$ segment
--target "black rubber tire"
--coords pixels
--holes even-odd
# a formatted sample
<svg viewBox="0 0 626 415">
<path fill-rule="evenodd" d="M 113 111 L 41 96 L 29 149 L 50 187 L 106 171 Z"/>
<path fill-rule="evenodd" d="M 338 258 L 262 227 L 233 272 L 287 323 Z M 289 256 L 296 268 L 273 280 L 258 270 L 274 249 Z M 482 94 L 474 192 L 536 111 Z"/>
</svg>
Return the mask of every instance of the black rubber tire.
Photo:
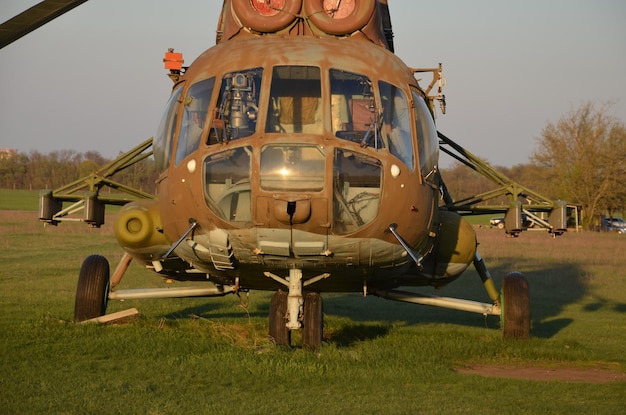
<svg viewBox="0 0 626 415">
<path fill-rule="evenodd" d="M 75 301 L 74 320 L 76 322 L 87 320 L 104 315 L 107 307 L 110 282 L 110 269 L 108 260 L 104 257 L 100 255 L 91 255 L 83 261 L 79 275 Z"/>
<path fill-rule="evenodd" d="M 305 297 L 304 302 L 302 342 L 303 348 L 308 350 L 315 351 L 319 350 L 321 347 L 323 339 L 323 301 L 321 295 L 317 293 L 307 293 Z"/>
<path fill-rule="evenodd" d="M 523 339 L 530 339 L 530 300 L 528 280 L 520 273 L 515 272 L 509 274 L 504 277 L 502 289 L 502 325 L 504 338 Z"/>
<path fill-rule="evenodd" d="M 279 290 L 272 297 L 270 305 L 269 326 L 269 333 L 270 337 L 277 345 L 290 347 L 291 343 L 291 332 L 286 325 L 287 321 L 286 317 L 287 313 L 288 297 L 286 292 Z"/>
</svg>

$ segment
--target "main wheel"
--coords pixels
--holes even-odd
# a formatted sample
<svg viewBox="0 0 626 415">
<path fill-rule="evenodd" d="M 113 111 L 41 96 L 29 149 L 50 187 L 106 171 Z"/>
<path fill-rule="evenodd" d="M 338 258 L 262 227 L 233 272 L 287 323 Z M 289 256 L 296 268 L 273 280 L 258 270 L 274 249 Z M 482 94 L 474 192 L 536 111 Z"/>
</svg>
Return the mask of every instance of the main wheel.
<svg viewBox="0 0 626 415">
<path fill-rule="evenodd" d="M 501 296 L 501 311 L 502 309 L 501 321 L 504 338 L 525 339 L 530 339 L 530 302 L 529 287 L 527 279 L 520 273 L 509 273 L 504 277 Z"/>
<path fill-rule="evenodd" d="M 323 337 L 323 300 L 319 293 L 309 293 L 305 295 L 304 303 L 304 307 L 302 341 L 303 348 L 310 350 L 318 350 L 321 348 Z"/>
<path fill-rule="evenodd" d="M 286 327 L 287 319 L 286 321 L 288 298 L 287 293 L 279 290 L 272 297 L 270 305 L 270 309 L 269 322 L 270 326 L 269 331 L 269 335 L 277 345 L 289 347 L 291 343 L 291 331 Z"/>
<path fill-rule="evenodd" d="M 83 261 L 79 275 L 75 302 L 74 321 L 79 322 L 101 316 L 105 314 L 108 300 L 110 271 L 109 264 L 105 257 L 98 255 L 91 255 Z"/>
</svg>

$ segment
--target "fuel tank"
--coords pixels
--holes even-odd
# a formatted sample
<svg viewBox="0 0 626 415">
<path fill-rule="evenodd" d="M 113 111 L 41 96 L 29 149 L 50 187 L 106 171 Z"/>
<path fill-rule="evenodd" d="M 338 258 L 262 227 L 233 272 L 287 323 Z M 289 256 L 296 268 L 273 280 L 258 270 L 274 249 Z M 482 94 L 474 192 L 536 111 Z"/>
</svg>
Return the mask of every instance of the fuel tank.
<svg viewBox="0 0 626 415">
<path fill-rule="evenodd" d="M 456 213 L 448 211 L 439 211 L 439 226 L 440 226 L 433 250 L 426 259 L 424 263 L 423 269 L 419 274 L 430 281 L 430 285 L 438 286 L 442 286 L 458 278 L 468 267 L 473 261 L 476 253 L 477 245 L 476 235 L 471 225 L 464 219 Z"/>
<path fill-rule="evenodd" d="M 170 246 L 163 234 L 161 220 L 158 203 L 156 200 L 139 200 L 127 204 L 121 209 L 114 223 L 114 232 L 118 242 L 126 252 L 130 254 L 135 259 L 145 263 L 150 263 L 161 258 L 168 250 Z"/>
</svg>

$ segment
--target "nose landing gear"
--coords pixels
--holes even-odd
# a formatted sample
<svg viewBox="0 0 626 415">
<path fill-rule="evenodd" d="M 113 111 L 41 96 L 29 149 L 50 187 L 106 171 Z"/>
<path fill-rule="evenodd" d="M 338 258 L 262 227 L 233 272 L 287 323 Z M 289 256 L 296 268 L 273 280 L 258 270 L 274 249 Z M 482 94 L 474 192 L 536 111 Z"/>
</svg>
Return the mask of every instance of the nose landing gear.
<svg viewBox="0 0 626 415">
<path fill-rule="evenodd" d="M 291 343 L 291 331 L 302 328 L 302 347 L 309 350 L 320 350 L 323 338 L 323 301 L 320 294 L 315 292 L 309 292 L 303 295 L 303 288 L 331 275 L 323 274 L 303 282 L 301 269 L 291 269 L 288 279 L 284 279 L 266 271 L 265 275 L 288 287 L 289 293 L 279 290 L 273 295 L 270 305 L 270 336 L 276 344 L 289 347 Z"/>
</svg>

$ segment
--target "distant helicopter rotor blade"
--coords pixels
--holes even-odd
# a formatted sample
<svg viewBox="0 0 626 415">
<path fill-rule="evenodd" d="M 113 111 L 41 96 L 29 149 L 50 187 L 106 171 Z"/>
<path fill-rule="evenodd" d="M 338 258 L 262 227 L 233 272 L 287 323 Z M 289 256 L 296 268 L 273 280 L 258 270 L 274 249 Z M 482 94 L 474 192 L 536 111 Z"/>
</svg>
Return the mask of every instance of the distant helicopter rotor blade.
<svg viewBox="0 0 626 415">
<path fill-rule="evenodd" d="M 87 1 L 88 0 L 44 0 L 23 12 L 6 21 L 0 25 L 0 49 L 1 49 L 18 39 L 51 21 Z"/>
</svg>

